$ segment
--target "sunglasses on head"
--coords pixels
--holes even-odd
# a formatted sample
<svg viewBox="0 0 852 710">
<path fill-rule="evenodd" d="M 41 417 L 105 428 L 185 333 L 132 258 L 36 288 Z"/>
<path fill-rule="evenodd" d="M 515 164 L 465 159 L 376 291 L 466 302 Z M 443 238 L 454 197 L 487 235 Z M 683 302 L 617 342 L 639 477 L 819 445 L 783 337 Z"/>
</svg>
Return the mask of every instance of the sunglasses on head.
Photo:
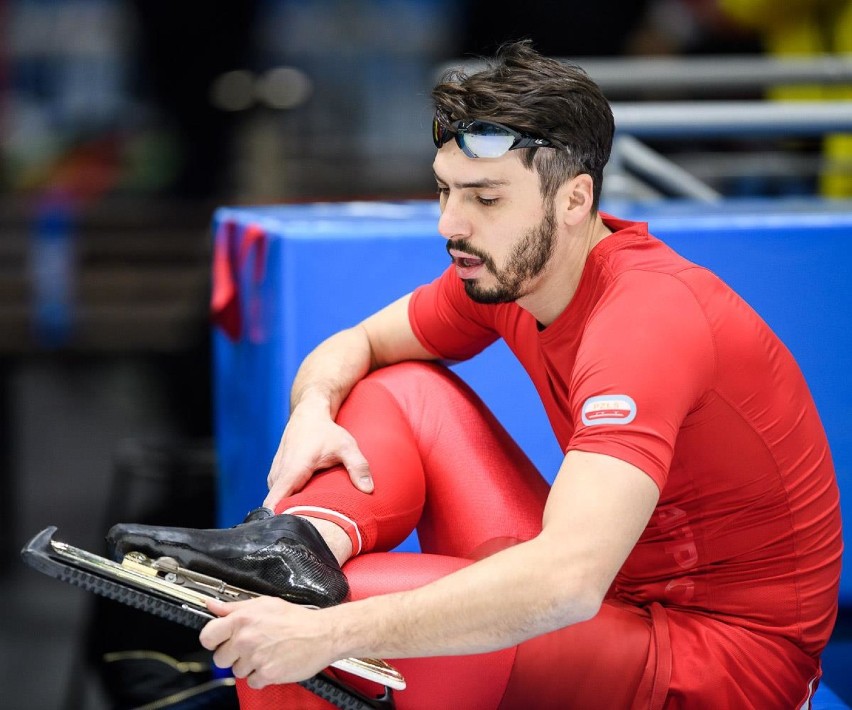
<svg viewBox="0 0 852 710">
<path fill-rule="evenodd" d="M 436 113 L 433 119 L 432 131 L 435 147 L 440 148 L 453 138 L 464 154 L 471 158 L 496 158 L 502 156 L 511 150 L 536 147 L 550 147 L 564 149 L 558 142 L 525 134 L 504 125 L 490 121 L 475 119 L 466 119 L 449 122 L 442 116 Z"/>
</svg>

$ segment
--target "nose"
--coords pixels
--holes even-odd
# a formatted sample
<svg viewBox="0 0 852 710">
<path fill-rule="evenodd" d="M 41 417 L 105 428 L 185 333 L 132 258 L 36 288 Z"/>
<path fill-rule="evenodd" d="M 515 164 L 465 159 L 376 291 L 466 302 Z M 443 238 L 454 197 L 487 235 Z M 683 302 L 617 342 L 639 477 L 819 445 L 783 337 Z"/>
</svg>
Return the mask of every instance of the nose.
<svg viewBox="0 0 852 710">
<path fill-rule="evenodd" d="M 438 223 L 438 231 L 445 239 L 460 238 L 464 238 L 470 236 L 470 221 L 465 217 L 458 199 L 453 197 L 452 193 L 445 198 L 441 207 L 441 214 Z"/>
</svg>

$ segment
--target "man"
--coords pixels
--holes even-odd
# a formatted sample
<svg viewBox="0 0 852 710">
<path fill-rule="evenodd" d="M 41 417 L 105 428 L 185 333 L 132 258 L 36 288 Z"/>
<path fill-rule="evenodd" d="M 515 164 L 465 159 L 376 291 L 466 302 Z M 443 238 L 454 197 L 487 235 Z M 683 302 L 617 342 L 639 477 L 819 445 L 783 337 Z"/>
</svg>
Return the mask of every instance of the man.
<svg viewBox="0 0 852 710">
<path fill-rule="evenodd" d="M 449 74 L 434 90 L 435 173 L 441 209 L 440 228 L 453 264 L 435 280 L 318 346 L 304 361 L 293 384 L 291 415 L 272 465 L 265 507 L 231 530 L 207 531 L 119 526 L 109 534 L 117 555 L 131 548 L 179 557 L 184 563 L 274 595 L 243 603 L 209 605 L 218 616 L 200 634 L 217 663 L 241 678 L 241 702 L 246 708 L 282 706 L 296 682 L 347 656 L 392 658 L 410 684 L 397 698 L 399 708 L 790 708 L 806 704 L 819 679 L 819 657 L 835 621 L 841 547 L 838 493 L 825 435 L 803 378 L 788 351 L 750 308 L 710 272 L 686 261 L 647 233 L 646 225 L 613 219 L 596 209 L 613 133 L 612 114 L 599 89 L 581 70 L 538 55 L 526 42 L 505 46 L 487 69 L 471 76 Z M 474 394 L 437 361 L 470 358 L 501 336 L 527 368 L 566 456 L 551 488 Z M 416 527 L 424 554 L 385 554 Z M 311 611 L 283 599 L 325 607 Z"/>
</svg>

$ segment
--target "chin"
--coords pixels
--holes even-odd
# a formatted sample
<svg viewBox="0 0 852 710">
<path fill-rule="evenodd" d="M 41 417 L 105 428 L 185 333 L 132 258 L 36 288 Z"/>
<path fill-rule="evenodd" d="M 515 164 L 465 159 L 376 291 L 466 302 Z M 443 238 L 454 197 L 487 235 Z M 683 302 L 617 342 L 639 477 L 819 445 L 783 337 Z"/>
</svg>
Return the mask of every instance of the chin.
<svg viewBox="0 0 852 710">
<path fill-rule="evenodd" d="M 503 289 L 493 289 L 487 290 L 482 288 L 474 281 L 464 281 L 465 292 L 470 299 L 477 303 L 485 305 L 491 305 L 505 303 L 509 303 L 515 301 L 516 297 Z"/>
</svg>

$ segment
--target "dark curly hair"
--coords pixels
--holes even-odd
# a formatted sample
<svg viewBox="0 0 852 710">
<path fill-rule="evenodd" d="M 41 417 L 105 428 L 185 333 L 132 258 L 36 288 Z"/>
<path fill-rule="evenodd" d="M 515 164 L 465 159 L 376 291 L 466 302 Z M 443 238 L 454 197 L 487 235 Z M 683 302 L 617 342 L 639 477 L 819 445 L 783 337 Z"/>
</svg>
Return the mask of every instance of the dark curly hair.
<svg viewBox="0 0 852 710">
<path fill-rule="evenodd" d="M 527 167 L 538 172 L 543 197 L 552 197 L 563 183 L 581 173 L 590 174 L 594 186 L 593 209 L 597 209 L 600 198 L 604 167 L 609 159 L 614 131 L 614 121 L 609 103 L 595 82 L 579 67 L 546 57 L 534 50 L 529 39 L 502 45 L 483 70 L 468 75 L 457 69 L 447 71 L 431 93 L 436 108 L 449 120 L 473 119 L 492 120 L 536 137 L 554 139 L 567 147 L 567 151 L 549 148 L 522 149 L 522 160 Z"/>
</svg>

